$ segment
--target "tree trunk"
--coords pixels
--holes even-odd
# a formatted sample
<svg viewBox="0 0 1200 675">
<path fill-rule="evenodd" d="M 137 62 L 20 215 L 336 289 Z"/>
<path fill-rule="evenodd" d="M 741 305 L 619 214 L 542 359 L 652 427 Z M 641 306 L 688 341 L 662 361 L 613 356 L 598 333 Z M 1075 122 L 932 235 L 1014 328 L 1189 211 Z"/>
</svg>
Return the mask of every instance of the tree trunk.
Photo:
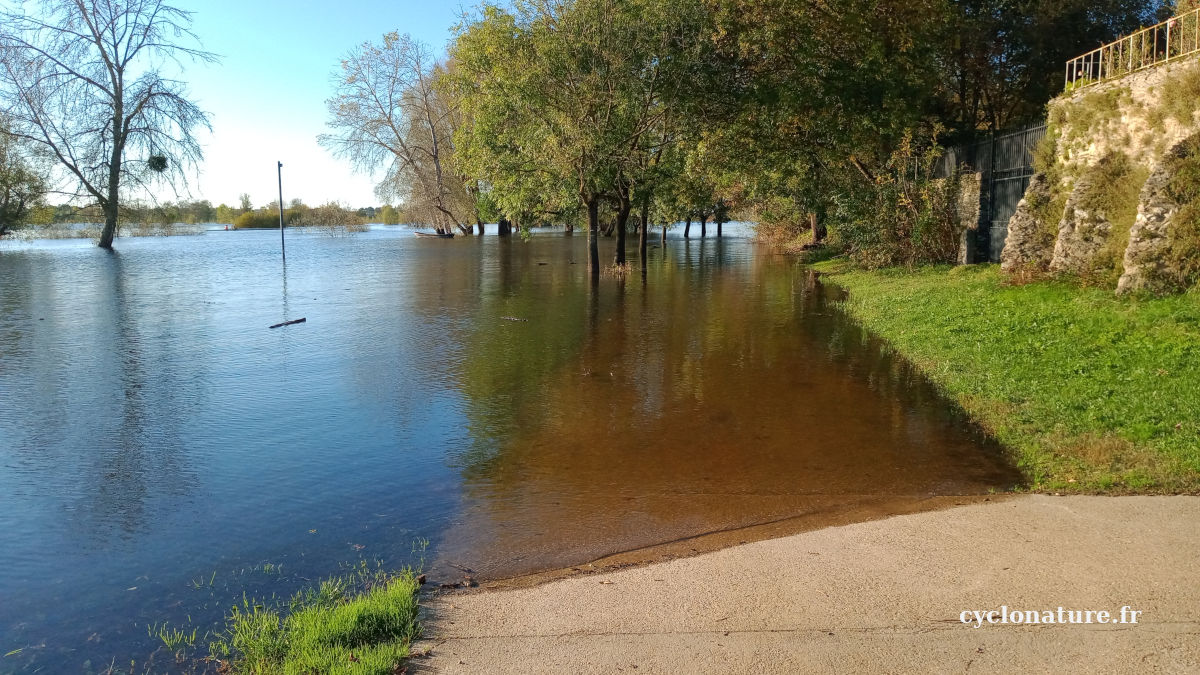
<svg viewBox="0 0 1200 675">
<path fill-rule="evenodd" d="M 627 227 L 632 206 L 627 194 L 621 196 L 615 227 L 617 235 L 617 245 L 614 263 L 619 266 L 625 265 L 626 261 L 626 252 L 625 248 L 627 236 Z"/>
<path fill-rule="evenodd" d="M 598 279 L 600 272 L 597 238 L 599 234 L 598 215 L 598 197 L 591 197 L 586 202 L 588 213 L 588 226 L 589 274 L 594 279 Z"/>
<path fill-rule="evenodd" d="M 690 230 L 692 221 L 690 215 L 687 219 L 685 224 L 684 237 L 686 239 L 690 237 Z"/>
<path fill-rule="evenodd" d="M 809 225 L 812 236 L 812 242 L 817 245 L 823 241 L 827 233 L 827 228 L 816 212 L 809 212 Z"/>
<path fill-rule="evenodd" d="M 706 228 L 707 222 L 710 216 L 704 213 L 701 217 L 700 225 L 701 223 L 701 238 L 706 238 Z"/>
<path fill-rule="evenodd" d="M 664 223 L 662 227 L 661 238 L 661 245 L 665 247 L 667 239 L 667 224 Z"/>
<path fill-rule="evenodd" d="M 477 217 L 476 222 L 477 227 L 477 231 L 480 236 L 484 235 L 485 231 L 485 226 L 481 219 Z"/>
<path fill-rule="evenodd" d="M 102 207 L 105 218 L 105 223 L 101 233 L 99 244 L 101 248 L 112 250 L 117 226 L 118 214 L 117 206 L 114 201 L 110 201 Z M 112 190 L 109 191 L 111 196 Z"/>
<path fill-rule="evenodd" d="M 503 236 L 507 236 L 511 234 L 511 222 L 505 216 L 498 219 L 498 235 Z"/>
<path fill-rule="evenodd" d="M 107 200 L 101 203 L 105 219 L 105 223 L 98 245 L 102 248 L 111 250 L 116 231 L 119 212 L 119 189 L 121 165 L 126 137 L 123 132 L 123 94 L 119 89 L 112 121 L 113 143 L 110 153 L 109 164 L 109 179 L 107 187 Z"/>
<path fill-rule="evenodd" d="M 717 224 L 717 238 L 721 238 L 723 233 L 722 232 L 723 221 L 718 219 L 716 222 Z"/>
<path fill-rule="evenodd" d="M 648 220 L 649 214 L 649 194 L 643 200 L 640 217 L 641 221 L 641 226 L 639 232 L 639 256 L 644 270 L 647 263 L 647 244 L 649 224 Z"/>
</svg>

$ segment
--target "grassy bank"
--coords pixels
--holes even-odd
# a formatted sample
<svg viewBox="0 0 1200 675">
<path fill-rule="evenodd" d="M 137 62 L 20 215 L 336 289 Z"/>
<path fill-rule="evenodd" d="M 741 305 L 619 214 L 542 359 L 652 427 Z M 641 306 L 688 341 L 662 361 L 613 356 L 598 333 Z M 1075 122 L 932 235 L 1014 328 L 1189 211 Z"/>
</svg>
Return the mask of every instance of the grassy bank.
<svg viewBox="0 0 1200 675">
<path fill-rule="evenodd" d="M 1200 492 L 1200 293 L 1159 299 L 1121 300 L 1106 291 L 1053 282 L 1011 286 L 994 266 L 858 272 L 833 259 L 814 266 L 828 276 L 824 279 L 850 291 L 845 310 L 917 365 L 976 420 L 1011 450 L 1034 490 L 1074 492 L 1143 493 Z"/>
<path fill-rule="evenodd" d="M 365 568 L 354 575 L 330 579 L 292 599 L 286 612 L 247 600 L 232 610 L 224 635 L 210 645 L 211 656 L 228 665 L 222 672 L 266 674 L 321 673 L 336 675 L 388 675 L 403 671 L 403 661 L 408 657 L 411 644 L 420 634 L 417 595 L 419 584 L 412 572 L 390 575 L 378 571 L 366 573 Z"/>
</svg>

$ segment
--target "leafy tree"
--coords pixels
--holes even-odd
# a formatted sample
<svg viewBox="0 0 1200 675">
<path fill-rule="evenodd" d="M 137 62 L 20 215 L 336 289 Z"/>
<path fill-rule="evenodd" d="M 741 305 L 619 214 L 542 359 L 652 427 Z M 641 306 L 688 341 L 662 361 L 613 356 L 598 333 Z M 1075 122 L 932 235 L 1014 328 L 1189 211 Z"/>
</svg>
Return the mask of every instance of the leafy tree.
<svg viewBox="0 0 1200 675">
<path fill-rule="evenodd" d="M 44 178 L 36 172 L 18 150 L 16 139 L 0 127 L 0 236 L 4 236 L 9 230 L 27 224 L 31 220 L 34 213 L 44 207 L 44 199 L 47 189 Z"/>
<path fill-rule="evenodd" d="M 188 99 L 185 84 L 163 73 L 161 65 L 189 60 L 214 61 L 216 56 L 184 43 L 198 44 L 190 28 L 191 14 L 159 0 L 42 0 L 31 14 L 21 8 L 0 12 L 0 105 L 10 121 L 12 133 L 58 160 L 64 180 L 75 187 L 76 196 L 94 199 L 106 217 L 98 245 L 110 249 L 116 232 L 123 191 L 132 187 L 147 188 L 160 181 L 173 184 L 185 181 L 185 171 L 202 159 L 202 150 L 194 135 L 197 128 L 209 128 L 209 116 Z"/>
<path fill-rule="evenodd" d="M 624 263 L 624 228 L 636 196 L 648 205 L 659 156 L 674 140 L 668 123 L 673 102 L 698 101 L 680 96 L 700 62 L 690 50 L 705 44 L 705 7 L 700 3 L 657 0 L 519 0 L 509 9 L 487 4 L 476 19 L 461 26 L 450 53 L 456 69 L 450 77 L 467 119 L 458 136 L 464 170 L 486 183 L 496 204 L 507 213 L 567 214 L 578 204 L 587 214 L 591 274 L 599 275 L 597 240 L 601 203 L 608 202 L 617 208 L 617 264 Z"/>
<path fill-rule="evenodd" d="M 215 209 L 215 222 L 225 224 L 232 224 L 236 216 L 234 209 L 223 203 Z"/>
<path fill-rule="evenodd" d="M 398 212 L 390 205 L 384 205 L 379 212 L 379 217 L 382 223 L 386 225 L 396 225 L 400 223 L 400 218 Z"/>
<path fill-rule="evenodd" d="M 877 175 L 907 131 L 934 111 L 940 89 L 940 40 L 946 33 L 948 6 L 944 0 L 833 0 L 821 3 L 797 3 L 786 0 L 719 0 L 714 40 L 722 64 L 716 84 L 696 93 L 722 102 L 692 116 L 691 125 L 701 130 L 686 167 L 713 190 L 715 202 L 745 206 L 762 221 L 776 222 L 795 233 L 813 221 L 809 214 L 839 216 L 844 206 L 864 203 L 860 196 L 873 190 Z"/>
<path fill-rule="evenodd" d="M 1042 119 L 1046 102 L 1062 90 L 1064 62 L 1153 21 L 1163 2 L 1142 0 L 963 0 L 954 3 L 943 44 L 947 45 L 946 102 L 942 120 L 962 138 L 979 129 L 997 130 Z"/>
<path fill-rule="evenodd" d="M 250 195 L 247 193 L 241 193 L 239 196 L 239 209 L 241 213 L 244 213 L 252 210 L 253 206 Z"/>
<path fill-rule="evenodd" d="M 457 113 L 453 103 L 433 87 L 441 72 L 429 47 L 405 34 L 391 32 L 384 35 L 381 44 L 366 43 L 347 54 L 335 76 L 335 95 L 327 101 L 331 133 L 319 136 L 319 142 L 340 157 L 348 158 L 359 170 L 371 171 L 386 163 L 386 174 L 375 190 L 381 198 L 400 198 L 410 214 L 422 209 L 440 233 L 456 226 L 467 234 L 467 216 L 473 212 L 463 179 L 452 170 L 453 134 Z"/>
</svg>

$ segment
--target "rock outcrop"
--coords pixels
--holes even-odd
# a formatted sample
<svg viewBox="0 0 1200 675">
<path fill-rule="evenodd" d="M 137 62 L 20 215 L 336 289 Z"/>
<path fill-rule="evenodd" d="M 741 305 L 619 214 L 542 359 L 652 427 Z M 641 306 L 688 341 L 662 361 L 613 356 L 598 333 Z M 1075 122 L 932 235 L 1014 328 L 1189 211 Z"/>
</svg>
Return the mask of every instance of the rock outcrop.
<svg viewBox="0 0 1200 675">
<path fill-rule="evenodd" d="M 1083 273 L 1091 268 L 1096 257 L 1108 241 L 1112 226 L 1105 215 L 1097 210 L 1085 207 L 1095 187 L 1086 175 L 1076 182 L 1075 187 L 1067 201 L 1065 210 L 1060 222 L 1049 269 L 1056 273 Z"/>
<path fill-rule="evenodd" d="M 1001 268 L 1007 272 L 1015 272 L 1028 268 L 1045 269 L 1050 262 L 1053 254 L 1052 244 L 1046 236 L 1047 227 L 1040 219 L 1037 213 L 1036 205 L 1048 202 L 1052 198 L 1049 182 L 1044 174 L 1038 173 L 1033 176 L 1024 197 L 1019 203 L 1015 212 L 1008 223 L 1008 232 L 1001 258 Z"/>
<path fill-rule="evenodd" d="M 1180 206 L 1169 194 L 1169 187 L 1174 174 L 1176 161 L 1184 157 L 1188 145 L 1186 141 L 1173 147 L 1147 181 L 1141 192 L 1137 216 L 1130 235 L 1130 241 L 1124 256 L 1124 271 L 1118 283 L 1118 295 L 1139 291 L 1157 293 L 1184 289 L 1174 288 L 1180 277 L 1178 271 L 1171 269 L 1168 252 L 1170 247 L 1170 230 L 1174 217 Z"/>
</svg>

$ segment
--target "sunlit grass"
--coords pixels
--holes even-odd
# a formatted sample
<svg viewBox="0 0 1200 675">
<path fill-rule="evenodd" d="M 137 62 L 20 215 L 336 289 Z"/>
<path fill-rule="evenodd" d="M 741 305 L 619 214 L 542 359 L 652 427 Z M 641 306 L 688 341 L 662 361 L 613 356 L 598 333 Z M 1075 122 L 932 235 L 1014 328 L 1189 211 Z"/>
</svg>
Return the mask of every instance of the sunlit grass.
<svg viewBox="0 0 1200 675">
<path fill-rule="evenodd" d="M 1010 285 L 995 266 L 854 272 L 833 260 L 817 267 L 832 274 L 827 279 L 851 292 L 844 309 L 922 369 L 946 393 L 1011 450 L 1034 490 L 1100 492 L 1200 492 L 1200 312 L 1200 293 L 1156 299 L 1118 299 L 1109 291 L 1049 281 Z"/>
<path fill-rule="evenodd" d="M 397 672 L 409 654 L 410 645 L 420 634 L 417 594 L 419 586 L 415 573 L 408 571 L 393 575 L 364 565 L 348 575 L 329 579 L 294 596 L 286 609 L 269 607 L 246 598 L 230 612 L 225 633 L 210 645 L 211 657 L 228 662 L 234 672 L 264 674 L 272 673 L 387 674 Z"/>
</svg>

